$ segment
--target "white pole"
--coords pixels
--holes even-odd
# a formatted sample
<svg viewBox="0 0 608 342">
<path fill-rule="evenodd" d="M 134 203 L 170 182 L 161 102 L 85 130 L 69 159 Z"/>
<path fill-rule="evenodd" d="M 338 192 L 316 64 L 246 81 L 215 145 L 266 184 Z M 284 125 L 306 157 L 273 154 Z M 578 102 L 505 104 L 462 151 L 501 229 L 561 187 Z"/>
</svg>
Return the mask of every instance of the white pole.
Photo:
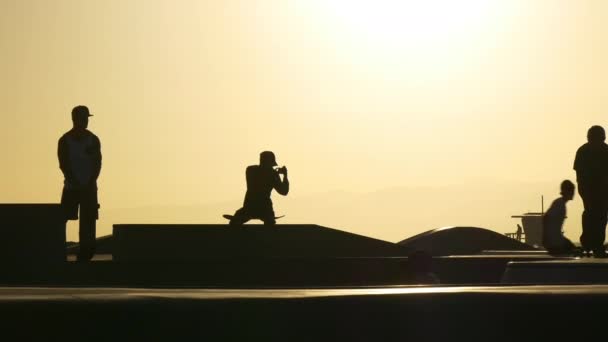
<svg viewBox="0 0 608 342">
<path fill-rule="evenodd" d="M 541 195 L 541 214 L 545 215 L 544 214 L 544 197 L 545 196 Z"/>
</svg>

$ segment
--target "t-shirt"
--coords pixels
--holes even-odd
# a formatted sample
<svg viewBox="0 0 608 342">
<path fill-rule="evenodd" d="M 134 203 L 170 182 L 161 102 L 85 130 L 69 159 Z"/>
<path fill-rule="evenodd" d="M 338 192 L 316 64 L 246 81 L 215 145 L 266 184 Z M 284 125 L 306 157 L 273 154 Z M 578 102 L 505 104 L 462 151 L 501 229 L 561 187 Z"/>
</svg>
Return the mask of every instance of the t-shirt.
<svg viewBox="0 0 608 342">
<path fill-rule="evenodd" d="M 562 197 L 561 197 L 553 201 L 553 202 L 543 217 L 543 244 L 545 247 L 560 246 L 564 238 L 562 233 L 562 229 L 566 216 L 566 200 Z"/>
<path fill-rule="evenodd" d="M 96 175 L 101 162 L 101 156 L 99 139 L 92 132 L 88 131 L 81 135 L 77 135 L 70 131 L 63 136 L 59 141 L 59 158 L 62 169 L 68 169 L 72 176 L 72 179 L 65 179 L 64 184 L 66 188 L 71 189 L 77 188 L 90 183 Z"/>
<path fill-rule="evenodd" d="M 251 165 L 246 170 L 247 190 L 244 203 L 245 207 L 265 207 L 273 204 L 269 198 L 273 189 L 283 195 L 287 194 L 289 190 L 289 182 L 286 180 L 282 181 L 278 173 L 271 168 L 264 168 L 257 165 Z"/>
<path fill-rule="evenodd" d="M 574 168 L 577 173 L 577 180 L 579 183 L 597 185 L 605 183 L 608 178 L 608 145 L 604 143 L 596 144 L 586 143 L 577 150 L 574 164 Z"/>
</svg>

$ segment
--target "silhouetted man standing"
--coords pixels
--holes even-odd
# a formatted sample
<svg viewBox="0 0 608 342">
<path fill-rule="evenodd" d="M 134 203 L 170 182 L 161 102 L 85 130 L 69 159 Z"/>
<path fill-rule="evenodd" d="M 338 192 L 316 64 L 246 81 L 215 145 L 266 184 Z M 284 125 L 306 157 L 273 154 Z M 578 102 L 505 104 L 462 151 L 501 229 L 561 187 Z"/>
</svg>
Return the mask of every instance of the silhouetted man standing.
<svg viewBox="0 0 608 342">
<path fill-rule="evenodd" d="M 97 179 L 100 173 L 102 160 L 100 142 L 97 136 L 87 129 L 90 115 L 89 110 L 86 106 L 75 106 L 72 111 L 73 128 L 60 138 L 58 144 L 58 157 L 61 170 L 64 176 L 64 185 L 61 202 L 66 214 L 66 220 L 78 220 L 80 207 L 79 234 L 80 251 L 77 257 L 77 261 L 90 261 L 95 253 L 96 223 L 99 207 L 97 193 Z"/>
<path fill-rule="evenodd" d="M 584 207 L 582 218 L 583 231 L 580 239 L 583 249 L 588 252 L 592 250 L 595 257 L 606 257 L 604 246 L 605 234 L 606 227 L 608 220 L 608 146 L 605 142 L 606 136 L 604 129 L 600 126 L 593 126 L 588 131 L 587 136 L 588 142 L 580 147 L 577 152 L 574 164 L 574 169 L 576 170 L 579 193 L 583 201 Z"/>
<path fill-rule="evenodd" d="M 245 197 L 243 207 L 235 212 L 234 216 L 229 223 L 232 225 L 241 225 L 252 219 L 259 219 L 263 221 L 265 225 L 274 225 L 276 222 L 272 202 L 270 197 L 273 189 L 283 196 L 287 195 L 289 191 L 289 184 L 286 167 L 274 169 L 277 165 L 274 153 L 269 151 L 265 151 L 260 154 L 260 161 L 259 165 L 252 165 L 246 168 L 246 173 L 247 191 Z M 283 179 L 281 180 L 280 174 L 283 174 Z"/>
</svg>

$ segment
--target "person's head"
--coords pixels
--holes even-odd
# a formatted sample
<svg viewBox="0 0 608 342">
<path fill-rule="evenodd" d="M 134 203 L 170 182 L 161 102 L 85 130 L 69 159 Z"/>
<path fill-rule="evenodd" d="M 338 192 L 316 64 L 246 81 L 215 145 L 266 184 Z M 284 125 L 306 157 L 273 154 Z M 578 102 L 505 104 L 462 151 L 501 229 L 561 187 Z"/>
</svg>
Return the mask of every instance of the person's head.
<svg viewBox="0 0 608 342">
<path fill-rule="evenodd" d="M 575 184 L 568 180 L 565 180 L 561 183 L 560 188 L 560 192 L 561 196 L 567 200 L 572 200 L 574 196 L 575 192 Z"/>
<path fill-rule="evenodd" d="M 601 143 L 605 142 L 606 138 L 606 134 L 604 128 L 598 125 L 596 125 L 589 128 L 587 135 L 587 139 L 589 143 Z"/>
<path fill-rule="evenodd" d="M 278 165 L 276 161 L 276 159 L 274 153 L 270 151 L 264 151 L 260 153 L 260 166 L 264 167 L 271 168 Z"/>
<path fill-rule="evenodd" d="M 88 126 L 89 117 L 92 116 L 89 111 L 88 107 L 81 105 L 80 105 L 73 108 L 71 114 L 74 128 L 83 130 L 87 128 Z"/>
</svg>

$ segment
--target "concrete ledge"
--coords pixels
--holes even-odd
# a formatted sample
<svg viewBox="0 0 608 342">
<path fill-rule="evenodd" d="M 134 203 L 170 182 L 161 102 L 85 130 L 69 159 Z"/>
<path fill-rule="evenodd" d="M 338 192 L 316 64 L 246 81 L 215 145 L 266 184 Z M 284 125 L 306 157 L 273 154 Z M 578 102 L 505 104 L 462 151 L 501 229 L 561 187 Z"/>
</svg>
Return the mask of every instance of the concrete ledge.
<svg viewBox="0 0 608 342">
<path fill-rule="evenodd" d="M 56 263 L 66 261 L 66 239 L 65 222 L 63 212 L 59 204 L 0 204 L 0 264 Z"/>
<path fill-rule="evenodd" d="M 0 284 L 5 285 L 34 286 L 64 286 L 181 287 L 307 287 L 330 286 L 374 286 L 401 285 L 414 283 L 409 272 L 407 258 L 401 257 L 343 258 L 252 258 L 218 258 L 188 262 L 181 261 L 159 262 L 120 262 L 100 259 L 89 263 L 69 262 L 54 266 L 42 265 L 34 265 L 5 268 L 0 273 Z M 432 270 L 439 277 L 442 284 L 499 284 L 508 262 L 515 260 L 525 261 L 542 260 L 553 260 L 547 257 L 515 256 L 483 256 L 437 257 L 433 259 Z"/>
<path fill-rule="evenodd" d="M 2 333 L 9 341 L 13 335 L 24 341 L 61 341 L 72 335 L 86 341 L 192 341 L 447 341 L 560 341 L 597 339 L 605 322 L 605 315 L 601 314 L 608 304 L 608 292 L 605 287 L 506 287 L 495 288 L 456 287 L 448 288 L 280 289 L 253 290 L 191 289 L 78 289 L 0 289 L 0 321 L 4 324 Z"/>
<path fill-rule="evenodd" d="M 578 258 L 574 258 L 570 260 L 523 261 L 514 261 L 508 263 L 504 274 L 502 278 L 502 283 L 511 284 L 608 284 L 608 259 Z"/>
</svg>

